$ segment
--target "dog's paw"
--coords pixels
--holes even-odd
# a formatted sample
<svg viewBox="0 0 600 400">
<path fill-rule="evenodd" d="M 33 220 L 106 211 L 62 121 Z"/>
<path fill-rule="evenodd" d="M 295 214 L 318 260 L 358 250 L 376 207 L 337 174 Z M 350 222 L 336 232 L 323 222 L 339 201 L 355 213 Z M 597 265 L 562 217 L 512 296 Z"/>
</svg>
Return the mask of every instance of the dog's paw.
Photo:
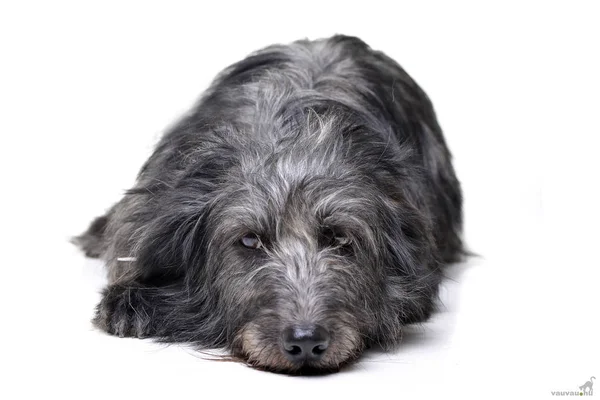
<svg viewBox="0 0 600 400">
<path fill-rule="evenodd" d="M 108 333 L 121 337 L 131 337 L 144 338 L 151 335 L 151 327 L 152 317 L 148 312 L 147 305 L 143 298 L 143 288 L 134 286 L 111 285 L 103 291 L 103 298 L 96 308 L 96 314 L 92 322 L 98 328 Z"/>
</svg>

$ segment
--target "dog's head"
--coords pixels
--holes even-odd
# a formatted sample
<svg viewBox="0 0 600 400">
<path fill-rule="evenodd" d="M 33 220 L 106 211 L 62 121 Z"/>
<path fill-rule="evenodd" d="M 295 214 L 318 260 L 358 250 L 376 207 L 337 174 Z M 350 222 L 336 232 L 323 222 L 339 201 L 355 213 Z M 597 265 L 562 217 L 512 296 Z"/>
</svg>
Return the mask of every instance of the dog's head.
<svg viewBox="0 0 600 400">
<path fill-rule="evenodd" d="M 175 190 L 179 197 L 171 202 L 170 221 L 187 222 L 186 234 L 171 235 L 171 249 L 180 248 L 180 258 L 171 263 L 184 265 L 191 296 L 198 308 L 200 337 L 212 334 L 215 343 L 225 343 L 234 354 L 256 367 L 283 372 L 330 371 L 357 357 L 369 342 L 390 347 L 400 341 L 402 325 L 423 319 L 431 310 L 439 276 L 431 256 L 433 244 L 430 219 L 419 210 L 425 205 L 418 203 L 419 173 L 409 169 L 411 154 L 403 151 L 392 139 L 335 115 L 311 118 L 308 114 L 306 124 L 272 142 L 260 142 L 260 136 L 220 135 L 224 139 L 206 147 Z"/>
</svg>

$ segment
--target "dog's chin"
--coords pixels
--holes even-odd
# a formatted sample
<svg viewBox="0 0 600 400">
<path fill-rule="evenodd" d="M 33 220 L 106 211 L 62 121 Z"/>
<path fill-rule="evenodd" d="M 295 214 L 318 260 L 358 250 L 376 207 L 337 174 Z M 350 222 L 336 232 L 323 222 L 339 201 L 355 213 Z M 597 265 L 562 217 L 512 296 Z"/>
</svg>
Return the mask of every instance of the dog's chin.
<svg viewBox="0 0 600 400">
<path fill-rule="evenodd" d="M 314 376 L 331 374 L 338 372 L 346 366 L 352 363 L 359 357 L 360 353 L 358 353 L 355 357 L 346 360 L 338 364 L 327 365 L 323 364 L 315 364 L 309 363 L 299 366 L 295 365 L 291 367 L 290 366 L 272 365 L 262 364 L 259 362 L 252 362 L 248 360 L 246 362 L 247 365 L 257 370 L 295 376 Z"/>
<path fill-rule="evenodd" d="M 265 339 L 255 325 L 251 323 L 238 336 L 239 342 L 234 351 L 235 358 L 243 361 L 246 365 L 259 370 L 291 375 L 322 375 L 338 372 L 344 367 L 358 359 L 364 350 L 364 344 L 360 339 L 360 335 L 356 331 L 349 329 L 340 336 L 338 341 L 333 341 L 323 358 L 316 361 L 308 360 L 301 363 L 290 361 L 285 355 L 281 344 L 276 341 Z"/>
<path fill-rule="evenodd" d="M 252 368 L 262 371 L 297 376 L 306 376 L 325 375 L 338 372 L 348 365 L 357 360 L 363 351 L 356 350 L 348 357 L 342 360 L 334 362 L 306 362 L 302 364 L 292 363 L 286 360 L 282 360 L 278 358 L 265 359 L 261 358 L 253 357 L 247 354 L 237 354 L 236 358 L 243 361 L 247 365 Z"/>
</svg>

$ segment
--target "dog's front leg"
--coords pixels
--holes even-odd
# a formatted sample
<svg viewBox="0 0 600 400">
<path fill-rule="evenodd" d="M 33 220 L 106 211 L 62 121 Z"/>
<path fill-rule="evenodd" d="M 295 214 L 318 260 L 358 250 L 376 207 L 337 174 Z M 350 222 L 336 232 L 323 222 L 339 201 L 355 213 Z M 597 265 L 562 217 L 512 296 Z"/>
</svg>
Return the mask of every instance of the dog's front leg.
<svg viewBox="0 0 600 400">
<path fill-rule="evenodd" d="M 125 284 L 112 284 L 103 290 L 102 299 L 96 308 L 96 312 L 93 322 L 96 327 L 108 333 L 122 337 L 132 337 L 143 338 L 153 336 L 160 336 L 160 331 L 163 324 L 162 317 L 165 305 L 163 299 L 169 295 L 170 289 L 162 287 L 149 287 L 136 282 Z"/>
</svg>

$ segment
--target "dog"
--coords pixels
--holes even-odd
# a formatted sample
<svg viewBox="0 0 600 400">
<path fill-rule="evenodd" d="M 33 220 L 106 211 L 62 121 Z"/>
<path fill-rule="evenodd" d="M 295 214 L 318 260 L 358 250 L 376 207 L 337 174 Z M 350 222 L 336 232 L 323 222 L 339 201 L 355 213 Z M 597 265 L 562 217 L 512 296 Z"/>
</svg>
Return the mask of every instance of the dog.
<svg viewBox="0 0 600 400">
<path fill-rule="evenodd" d="M 201 348 L 225 348 L 231 357 L 258 369 L 291 374 L 334 372 L 355 359 L 371 344 L 390 350 L 399 344 L 405 325 L 426 320 L 434 310 L 445 266 L 462 258 L 462 194 L 445 140 L 428 96 L 396 62 L 357 38 L 339 35 L 325 39 L 270 46 L 221 71 L 194 108 L 164 135 L 140 171 L 134 186 L 111 208 L 75 240 L 87 256 L 103 258 L 108 268 L 108 282 L 92 321 L 96 327 L 119 337 L 154 338 L 163 342 L 186 342 Z"/>
</svg>

